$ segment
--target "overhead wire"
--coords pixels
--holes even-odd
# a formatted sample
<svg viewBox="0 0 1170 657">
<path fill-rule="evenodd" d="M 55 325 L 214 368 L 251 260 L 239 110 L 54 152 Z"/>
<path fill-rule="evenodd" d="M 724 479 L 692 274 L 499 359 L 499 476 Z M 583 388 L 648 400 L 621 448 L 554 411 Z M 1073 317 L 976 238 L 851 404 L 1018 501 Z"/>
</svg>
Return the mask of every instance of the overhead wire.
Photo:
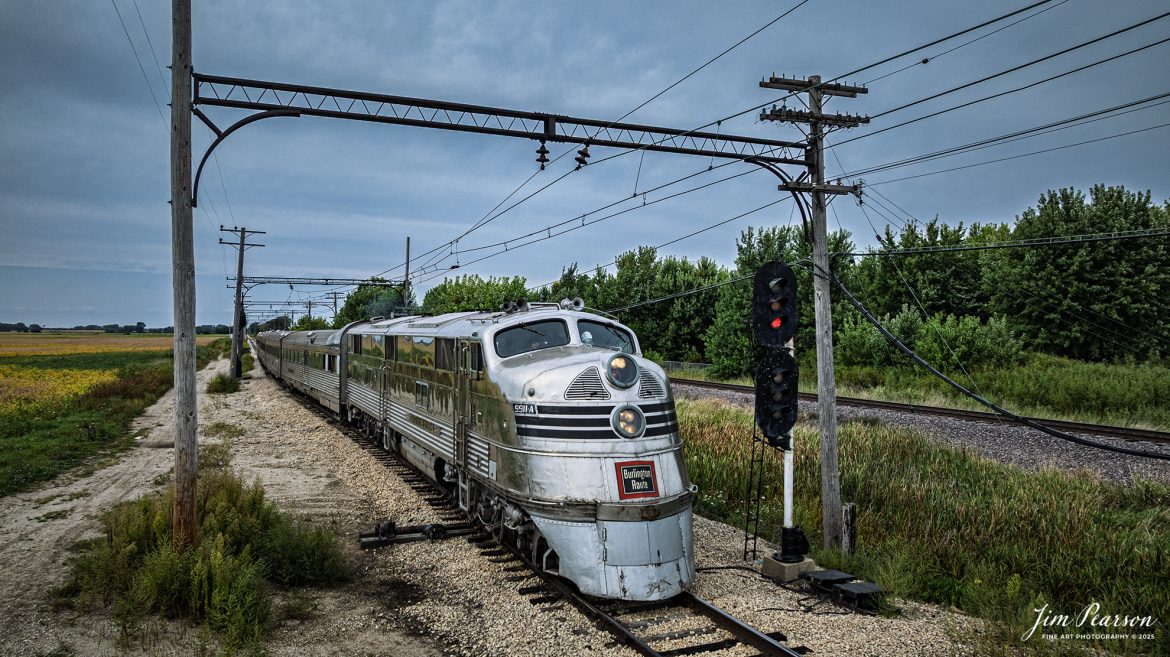
<svg viewBox="0 0 1170 657">
<path fill-rule="evenodd" d="M 1054 0 L 1040 0 L 1023 7 L 921 45 L 913 47 L 851 71 L 823 81 L 816 86 L 823 86 L 874 68 L 967 34 L 1049 3 Z M 704 124 L 688 131 L 682 135 L 709 127 L 753 112 L 796 95 L 794 92 Z M 552 185 L 546 185 L 499 213 L 505 213 Z M 635 151 L 644 151 L 645 147 L 635 149 L 630 149 L 594 162 L 594 165 Z M 448 247 L 451 243 L 445 243 L 419 256 L 423 257 Z M 378 273 L 378 275 L 385 274 L 404 266 L 404 263 Z"/>
<path fill-rule="evenodd" d="M 656 93 L 604 127 L 599 127 L 594 134 L 598 134 L 643 108 L 749 40 L 781 20 L 808 2 L 810 0 L 802 0 L 795 5 L 736 42 Z M 511 207 L 497 215 L 491 216 L 495 211 L 536 177 L 543 168 L 537 170 L 471 227 L 450 242 L 457 242 L 475 230 L 491 222 L 508 211 Z M 577 170 L 573 169 L 558 177 L 538 190 L 537 194 L 559 182 Z M 552 165 L 573 151 L 575 145 L 561 153 L 547 164 Z M 520 203 L 535 195 L 524 198 Z"/>
<path fill-rule="evenodd" d="M 838 142 L 833 146 L 836 147 L 880 134 L 954 111 L 972 106 L 977 104 L 1036 87 L 1095 67 L 1110 62 L 1147 50 L 1170 41 L 1170 36 L 1125 52 L 1092 62 L 1046 78 L 1007 90 L 999 92 L 924 115 Z M 876 116 L 883 116 L 915 105 L 933 99 L 937 94 L 883 113 Z M 955 89 L 964 88 L 970 85 L 964 85 Z M 1017 68 L 1008 71 L 1019 70 Z"/>
<path fill-rule="evenodd" d="M 1157 340 L 1170 342 L 1170 337 L 1150 332 L 1076 303 L 1066 299 L 1061 299 L 1070 303 L 1082 312 L 1091 314 L 1114 323 L 1131 332 L 1141 333 Z M 1021 287 L 1021 291 L 1032 299 L 1040 302 L 1059 313 L 1073 314 L 1050 299 L 1045 299 Z M 899 205 L 877 190 L 872 190 L 875 195 L 889 204 L 916 223 L 922 223 Z M 1082 317 L 1086 322 L 1099 329 L 1113 333 L 1127 340 L 1133 340 L 1132 335 L 1104 326 Z M 1120 342 L 1110 337 L 1092 333 L 1097 337 L 1101 337 L 1123 346 L 1131 346 L 1131 344 Z M 975 275 L 973 271 L 960 261 L 956 261 L 956 265 L 970 274 Z M 886 207 L 877 199 L 871 198 L 879 205 Z M 1072 327 L 1076 325 L 1062 319 Z M 1133 345 L 1141 345 L 1134 340 Z M 891 213 L 895 211 L 887 208 Z"/>
<path fill-rule="evenodd" d="M 1050 298 L 1046 298 L 1023 287 L 1019 287 L 1019 291 L 1034 301 L 1042 304 L 1052 312 L 1057 313 L 1055 319 L 1066 325 L 1078 330 L 1084 330 L 1095 337 L 1126 348 L 1143 345 L 1130 335 L 1107 326 L 1103 326 L 1084 317 L 1078 317 L 1070 311 L 1063 308 L 1061 303 Z M 876 199 L 871 198 L 874 204 L 869 207 L 889 222 L 898 223 L 894 218 L 882 212 L 879 208 L 885 206 Z M 954 266 L 972 276 L 977 278 L 980 274 L 961 261 L 954 261 Z M 1107 333 L 1101 334 L 1079 325 L 1071 319 L 1066 319 L 1063 315 L 1068 315 Z M 1097 314 L 1106 319 L 1110 318 L 1073 303 L 1079 309 Z M 1111 320 L 1124 326 L 1119 320 Z M 910 217 L 916 223 L 920 223 L 917 219 Z"/>
<path fill-rule="evenodd" d="M 853 178 L 951 156 L 964 154 L 1000 145 L 1115 118 L 1167 104 L 1170 100 L 1162 100 L 1170 97 L 1170 91 L 1132 101 L 1023 129 L 927 153 L 847 172 L 843 170 L 839 173 L 827 176 L 831 178 Z"/>
<path fill-rule="evenodd" d="M 1026 157 L 1068 149 L 1159 129 L 1170 127 L 1170 122 L 1165 123 L 1106 136 L 1098 138 L 1085 140 L 1060 146 L 1009 156 L 994 159 L 976 163 L 912 175 L 866 183 L 866 187 L 881 185 L 978 167 Z"/>
<path fill-rule="evenodd" d="M 1163 460 L 1170 460 L 1170 454 L 1140 450 L 1109 444 L 1087 439 L 1054 429 L 1034 420 L 1017 414 L 968 389 L 933 366 L 898 339 L 875 317 L 865 308 L 833 273 L 813 263 L 809 264 L 827 278 L 844 294 L 846 298 L 883 337 L 900 351 L 962 394 L 978 402 L 1000 415 L 1023 425 L 1036 429 L 1056 438 L 1080 445 L 1133 456 Z"/>
</svg>

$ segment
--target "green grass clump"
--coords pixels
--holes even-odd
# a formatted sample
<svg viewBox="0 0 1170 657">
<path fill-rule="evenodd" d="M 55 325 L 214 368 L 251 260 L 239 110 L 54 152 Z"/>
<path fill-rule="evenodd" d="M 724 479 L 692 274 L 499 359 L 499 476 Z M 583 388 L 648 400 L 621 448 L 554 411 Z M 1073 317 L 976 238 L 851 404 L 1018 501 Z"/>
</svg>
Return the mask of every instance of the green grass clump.
<svg viewBox="0 0 1170 657">
<path fill-rule="evenodd" d="M 254 357 L 248 353 L 244 353 L 241 358 L 241 373 L 245 374 L 250 371 L 254 368 Z"/>
<path fill-rule="evenodd" d="M 224 394 L 237 392 L 240 388 L 240 380 L 228 374 L 221 373 L 214 376 L 207 385 L 207 393 L 218 394 Z"/>
<path fill-rule="evenodd" d="M 0 497 L 22 491 L 100 456 L 109 456 L 132 445 L 134 441 L 128 431 L 131 421 L 171 388 L 173 377 L 171 351 L 128 351 L 71 354 L 0 356 L 0 364 L 50 369 L 117 370 L 117 379 L 96 386 L 79 396 L 40 406 L 33 412 L 18 410 L 0 413 Z M 201 368 L 224 353 L 212 344 L 196 348 L 196 365 Z"/>
<path fill-rule="evenodd" d="M 873 424 L 845 423 L 838 426 L 842 499 L 858 504 L 858 550 L 853 556 L 814 547 L 813 555 L 821 566 L 845 570 L 876 582 L 896 595 L 954 606 L 992 622 L 982 652 L 1042 648 L 1040 639 L 1021 644 L 1020 637 L 1035 621 L 1034 609 L 1046 603 L 1058 613 L 1075 614 L 1096 601 L 1104 614 L 1153 615 L 1164 623 L 1170 604 L 1170 588 L 1163 584 L 1170 567 L 1170 486 L 1143 481 L 1125 486 L 1055 471 L 1029 472 L 981 458 L 969 452 L 935 445 L 917 432 Z M 699 486 L 698 511 L 719 519 L 742 522 L 753 421 L 750 412 L 717 402 L 678 402 L 689 476 Z M 822 545 L 818 439 L 812 427 L 798 425 L 796 430 L 795 517 L 814 546 Z M 760 535 L 777 539 L 782 522 L 781 459 L 773 458 L 766 469 Z M 1170 635 L 1163 626 L 1155 630 L 1155 641 L 1105 641 L 1100 647 L 1123 654 L 1170 649 Z"/>
<path fill-rule="evenodd" d="M 260 483 L 248 484 L 227 468 L 201 470 L 197 493 L 198 545 L 178 552 L 172 546 L 173 489 L 116 506 L 102 516 L 103 536 L 83 544 L 67 583 L 54 594 L 60 603 L 82 608 L 111 604 L 116 618 L 128 631 L 149 614 L 189 620 L 213 629 L 226 653 L 242 647 L 257 647 L 269 626 L 272 587 L 330 583 L 347 579 L 348 567 L 336 536 L 328 530 L 290 517 L 266 499 Z"/>
</svg>

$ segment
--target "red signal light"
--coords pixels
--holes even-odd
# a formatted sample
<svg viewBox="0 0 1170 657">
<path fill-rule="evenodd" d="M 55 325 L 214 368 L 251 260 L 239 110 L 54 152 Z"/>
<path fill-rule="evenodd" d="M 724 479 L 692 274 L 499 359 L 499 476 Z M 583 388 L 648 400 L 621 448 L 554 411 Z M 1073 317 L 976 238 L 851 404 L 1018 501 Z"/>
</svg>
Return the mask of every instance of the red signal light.
<svg viewBox="0 0 1170 657">
<path fill-rule="evenodd" d="M 783 323 L 783 319 L 779 317 L 772 319 L 770 324 L 772 329 L 775 330 L 779 329 Z"/>
</svg>

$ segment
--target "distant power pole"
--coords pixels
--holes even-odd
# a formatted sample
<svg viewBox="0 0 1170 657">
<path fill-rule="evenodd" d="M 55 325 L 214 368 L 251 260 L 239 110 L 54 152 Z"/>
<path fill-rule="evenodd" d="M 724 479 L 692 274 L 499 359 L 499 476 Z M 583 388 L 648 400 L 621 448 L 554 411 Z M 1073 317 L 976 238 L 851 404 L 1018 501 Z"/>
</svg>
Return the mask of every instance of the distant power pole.
<svg viewBox="0 0 1170 657">
<path fill-rule="evenodd" d="M 190 0 L 172 0 L 172 86 L 170 159 L 171 171 L 172 243 L 174 335 L 173 339 L 175 406 L 175 487 L 172 532 L 174 549 L 179 552 L 197 543 L 196 495 L 197 473 L 197 422 L 195 336 L 195 275 L 192 214 L 191 149 L 192 80 L 191 25 Z"/>
<path fill-rule="evenodd" d="M 333 291 L 329 293 L 332 300 L 332 307 L 334 318 L 336 318 L 338 311 L 338 299 L 344 295 L 344 293 L 337 291 Z"/>
<path fill-rule="evenodd" d="M 410 263 L 411 259 L 410 254 L 410 243 L 411 239 L 409 235 L 406 238 L 406 251 L 405 270 L 402 288 L 403 306 L 409 309 L 411 305 L 409 301 L 409 291 Z"/>
<path fill-rule="evenodd" d="M 220 238 L 219 244 L 233 246 L 238 248 L 238 261 L 235 294 L 234 316 L 232 332 L 231 367 L 231 375 L 236 378 L 240 378 L 242 374 L 241 362 L 243 346 L 243 340 L 242 336 L 244 319 L 243 296 L 243 277 L 244 255 L 247 248 L 265 246 L 261 244 L 246 244 L 246 236 L 260 234 L 266 234 L 265 231 L 250 231 L 243 227 L 225 228 L 222 224 L 219 231 L 238 234 L 238 242 L 227 242 Z"/>
<path fill-rule="evenodd" d="M 785 182 L 778 187 L 783 191 L 810 193 L 812 197 L 812 228 L 815 304 L 816 344 L 818 371 L 818 403 L 820 434 L 821 489 L 824 547 L 832 549 L 841 545 L 843 524 L 839 475 L 831 307 L 825 194 L 860 194 L 860 187 L 824 184 L 823 140 L 825 127 L 847 128 L 869 123 L 867 117 L 840 114 L 826 115 L 822 112 L 822 96 L 855 97 L 868 91 L 863 87 L 821 82 L 820 76 L 811 76 L 806 79 L 773 77 L 760 82 L 761 87 L 808 94 L 807 111 L 773 107 L 771 111 L 760 114 L 763 120 L 809 124 L 806 154 L 807 167 L 812 182 Z"/>
</svg>

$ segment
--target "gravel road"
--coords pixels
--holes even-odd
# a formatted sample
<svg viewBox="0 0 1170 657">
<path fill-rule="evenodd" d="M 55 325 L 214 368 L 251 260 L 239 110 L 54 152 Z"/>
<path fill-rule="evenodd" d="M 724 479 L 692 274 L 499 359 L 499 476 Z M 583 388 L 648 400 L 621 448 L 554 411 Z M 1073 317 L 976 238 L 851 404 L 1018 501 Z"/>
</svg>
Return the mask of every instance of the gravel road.
<svg viewBox="0 0 1170 657">
<path fill-rule="evenodd" d="M 1120 483 L 1129 483 L 1136 479 L 1143 479 L 1170 482 L 1170 461 L 1138 457 L 1084 446 L 1050 436 L 1031 428 L 1008 423 L 995 423 L 868 408 L 859 408 L 838 405 L 839 420 L 874 419 L 887 424 L 915 429 L 941 444 L 970 449 L 990 459 L 1032 470 L 1047 468 L 1090 473 L 1094 476 Z M 704 388 L 675 383 L 671 385 L 675 397 L 681 399 L 715 398 L 750 408 L 755 404 L 752 394 Z M 1084 436 L 1097 442 L 1170 455 L 1170 445 L 1128 441 L 1091 435 Z M 801 414 L 814 414 L 818 411 L 815 402 L 800 401 Z"/>
</svg>

